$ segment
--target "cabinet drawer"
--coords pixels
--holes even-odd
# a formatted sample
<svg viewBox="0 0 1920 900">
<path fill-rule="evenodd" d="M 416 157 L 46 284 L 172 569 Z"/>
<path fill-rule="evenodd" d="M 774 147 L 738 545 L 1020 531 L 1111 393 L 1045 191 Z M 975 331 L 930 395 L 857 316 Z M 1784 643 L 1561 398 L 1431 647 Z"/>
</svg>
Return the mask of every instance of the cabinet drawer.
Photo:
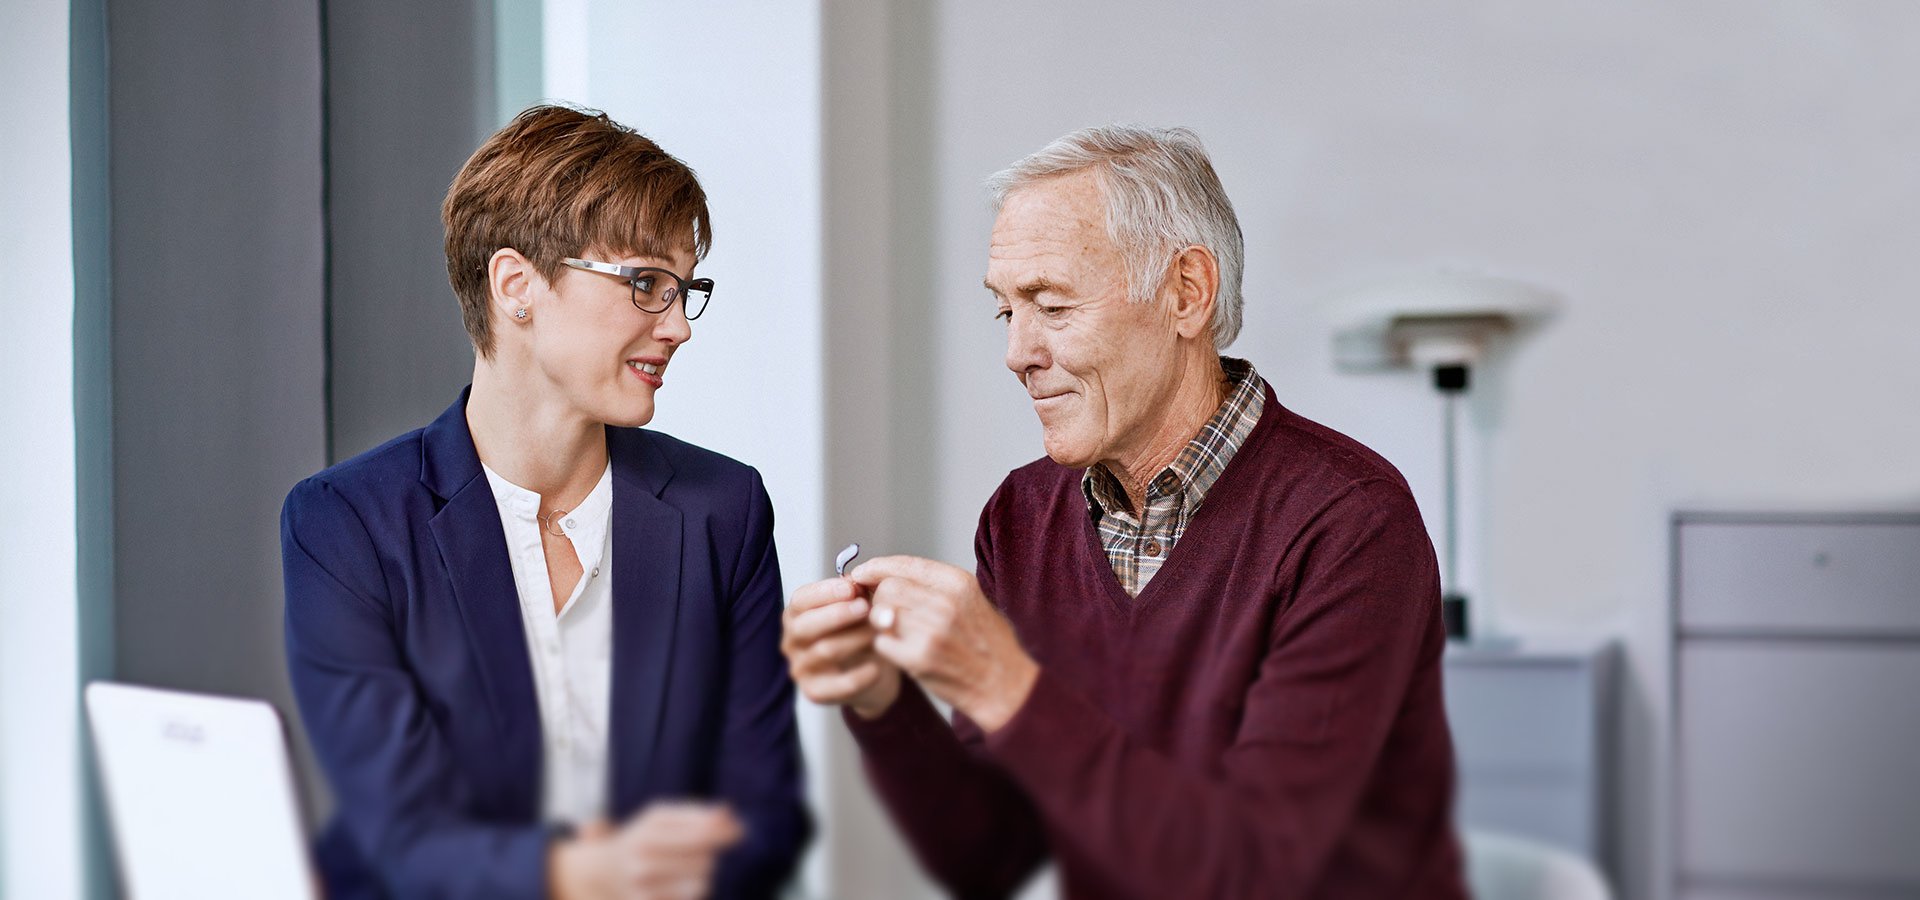
<svg viewBox="0 0 1920 900">
<path fill-rule="evenodd" d="M 1678 527 L 1679 623 L 1684 629 L 1809 633 L 1900 633 L 1920 636 L 1920 521 L 1806 522 L 1724 522 L 1683 520 Z"/>
<path fill-rule="evenodd" d="M 1915 894 L 1913 890 L 1897 887 L 1847 887 L 1828 885 L 1767 885 L 1740 883 L 1709 883 L 1683 885 L 1679 894 L 1680 900 L 1913 900 Z"/>
<path fill-rule="evenodd" d="M 1448 661 L 1444 674 L 1446 704 L 1459 766 L 1464 773 L 1512 772 L 1529 778 L 1545 775 L 1587 775 L 1595 767 L 1595 690 L 1590 667 L 1571 665 L 1486 665 Z"/>
<path fill-rule="evenodd" d="M 1682 716 L 1678 724 L 1679 859 L 1682 875 L 1763 883 L 1903 886 L 1920 896 L 1920 704 L 1920 647 L 1895 643 L 1867 646 L 1758 641 L 1704 642 L 1685 648 L 1677 675 Z"/>
<path fill-rule="evenodd" d="M 1479 777 L 1467 773 L 1460 783 L 1457 819 L 1464 828 L 1523 836 L 1551 844 L 1591 859 L 1599 859 L 1598 823 L 1593 786 L 1580 779 L 1515 780 L 1493 776 Z"/>
</svg>

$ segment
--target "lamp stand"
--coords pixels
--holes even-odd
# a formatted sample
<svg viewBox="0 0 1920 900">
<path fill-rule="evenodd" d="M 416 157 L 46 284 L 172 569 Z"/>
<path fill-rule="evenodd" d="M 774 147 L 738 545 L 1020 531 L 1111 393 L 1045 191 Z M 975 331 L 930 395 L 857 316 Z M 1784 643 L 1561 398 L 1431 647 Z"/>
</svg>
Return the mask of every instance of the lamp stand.
<svg viewBox="0 0 1920 900">
<path fill-rule="evenodd" d="M 1458 471 L 1457 422 L 1461 400 L 1470 385 L 1469 368 L 1465 363 L 1436 365 L 1433 370 L 1434 384 L 1443 399 L 1444 541 L 1442 614 L 1446 633 L 1450 639 L 1464 641 L 1470 637 L 1467 596 L 1458 588 Z"/>
</svg>

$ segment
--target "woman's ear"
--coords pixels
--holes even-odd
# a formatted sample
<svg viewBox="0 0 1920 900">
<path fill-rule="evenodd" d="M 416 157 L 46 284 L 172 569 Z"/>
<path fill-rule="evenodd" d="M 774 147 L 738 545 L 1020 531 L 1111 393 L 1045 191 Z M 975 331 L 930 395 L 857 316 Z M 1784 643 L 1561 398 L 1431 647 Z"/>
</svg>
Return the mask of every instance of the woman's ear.
<svg viewBox="0 0 1920 900">
<path fill-rule="evenodd" d="M 524 324 L 531 321 L 539 292 L 536 287 L 544 283 L 529 259 L 513 248 L 500 248 L 486 262 L 491 305 L 499 320 L 512 324 Z"/>
</svg>

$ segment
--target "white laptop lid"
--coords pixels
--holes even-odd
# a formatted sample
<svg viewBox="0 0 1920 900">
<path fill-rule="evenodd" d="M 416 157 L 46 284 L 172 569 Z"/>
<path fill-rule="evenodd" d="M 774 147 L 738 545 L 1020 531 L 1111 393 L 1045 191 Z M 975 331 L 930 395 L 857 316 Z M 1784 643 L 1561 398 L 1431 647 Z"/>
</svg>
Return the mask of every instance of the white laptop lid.
<svg viewBox="0 0 1920 900">
<path fill-rule="evenodd" d="M 136 900 L 175 898 L 313 898 L 315 893 L 281 720 L 265 701 L 226 698 L 95 681 L 86 687 L 85 698 L 125 890 Z"/>
</svg>

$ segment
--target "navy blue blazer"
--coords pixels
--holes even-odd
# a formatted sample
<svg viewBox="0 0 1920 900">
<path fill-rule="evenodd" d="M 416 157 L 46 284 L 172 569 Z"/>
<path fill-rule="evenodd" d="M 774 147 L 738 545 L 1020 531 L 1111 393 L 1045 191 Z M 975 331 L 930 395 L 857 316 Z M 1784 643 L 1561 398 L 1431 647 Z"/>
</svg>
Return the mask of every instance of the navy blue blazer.
<svg viewBox="0 0 1920 900">
<path fill-rule="evenodd" d="M 282 515 L 286 642 L 291 680 L 308 736 L 337 797 L 337 814 L 318 844 L 319 866 L 333 896 L 545 897 L 549 828 L 541 822 L 542 734 L 521 614 L 497 507 L 465 422 L 465 391 L 434 423 L 301 481 L 288 495 Z M 617 823 L 656 799 L 705 798 L 729 803 L 748 834 L 718 862 L 714 894 L 723 897 L 771 897 L 788 878 L 812 828 L 805 807 L 791 682 L 780 649 L 782 599 L 769 498 L 754 468 L 655 432 L 610 427 L 613 628 L 608 818 Z"/>
</svg>

